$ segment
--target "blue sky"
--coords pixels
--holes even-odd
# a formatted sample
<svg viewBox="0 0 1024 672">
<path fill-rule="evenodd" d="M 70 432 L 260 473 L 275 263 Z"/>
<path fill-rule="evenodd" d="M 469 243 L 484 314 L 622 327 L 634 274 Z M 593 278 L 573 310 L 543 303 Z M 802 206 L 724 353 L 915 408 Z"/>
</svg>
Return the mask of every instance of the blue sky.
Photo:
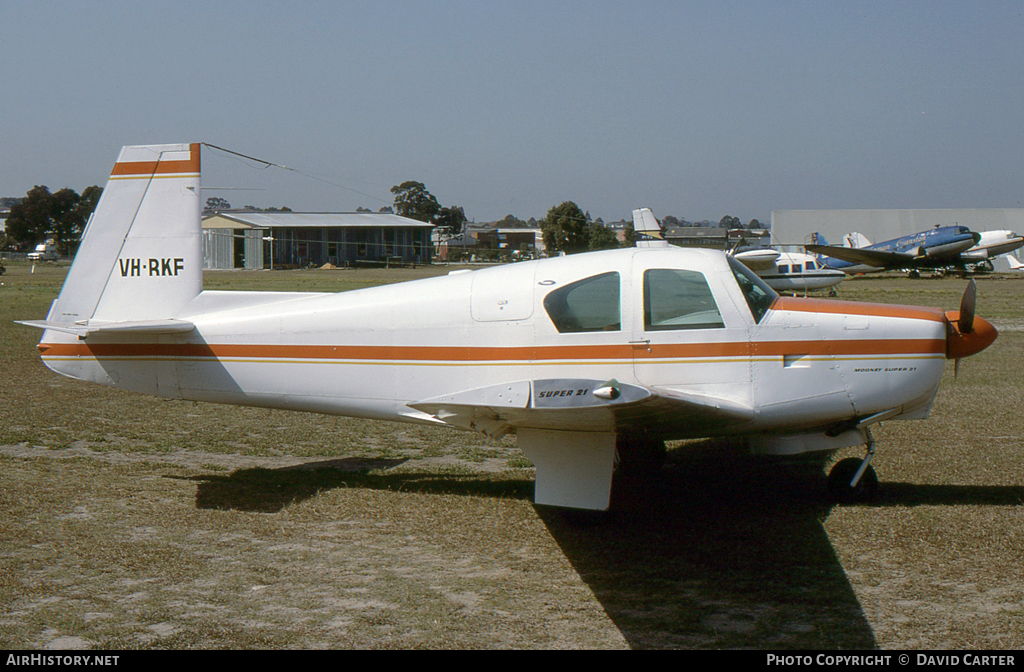
<svg viewBox="0 0 1024 672">
<path fill-rule="evenodd" d="M 472 220 L 541 217 L 553 206 L 570 199 L 597 218 L 620 219 L 639 206 L 689 219 L 768 218 L 773 209 L 1024 207 L 1024 2 L 560 2 L 556 1 L 198 2 L 0 0 L 0 196 L 21 196 L 35 184 L 77 189 L 104 183 L 121 145 L 204 141 L 294 168 L 302 173 L 260 167 L 206 150 L 203 185 L 237 190 L 203 192 L 241 204 L 336 212 L 391 204 L 390 187 L 406 180 L 421 180 L 443 205 L 461 205 Z"/>
</svg>

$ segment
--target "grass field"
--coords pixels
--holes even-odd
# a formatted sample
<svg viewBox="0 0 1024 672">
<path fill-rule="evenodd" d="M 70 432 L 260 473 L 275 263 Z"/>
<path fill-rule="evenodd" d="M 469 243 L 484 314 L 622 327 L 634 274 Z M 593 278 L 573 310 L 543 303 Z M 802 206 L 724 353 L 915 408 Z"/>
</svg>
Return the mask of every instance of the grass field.
<svg viewBox="0 0 1024 672">
<path fill-rule="evenodd" d="M 61 378 L 42 367 L 35 346 L 40 333 L 11 321 L 42 318 L 58 291 L 66 268 L 9 263 L 0 296 L 0 648 L 761 648 L 1023 648 L 1024 644 L 1024 319 L 1024 277 L 979 278 L 978 313 L 993 320 L 1002 332 L 993 347 L 964 362 L 954 383 L 952 362 L 929 420 L 883 424 L 875 433 L 881 497 L 870 505 L 832 507 L 825 501 L 823 472 L 743 459 L 721 441 L 673 444 L 662 479 L 646 488 L 620 491 L 621 512 L 598 521 L 532 505 L 533 470 L 511 441 L 489 442 L 477 435 L 416 426 L 154 399 Z M 339 291 L 450 271 L 427 267 L 415 269 L 339 271 L 208 272 L 203 279 L 207 289 Z M 841 298 L 957 308 L 965 282 L 954 278 L 915 280 L 887 277 L 850 279 L 841 286 Z"/>
</svg>

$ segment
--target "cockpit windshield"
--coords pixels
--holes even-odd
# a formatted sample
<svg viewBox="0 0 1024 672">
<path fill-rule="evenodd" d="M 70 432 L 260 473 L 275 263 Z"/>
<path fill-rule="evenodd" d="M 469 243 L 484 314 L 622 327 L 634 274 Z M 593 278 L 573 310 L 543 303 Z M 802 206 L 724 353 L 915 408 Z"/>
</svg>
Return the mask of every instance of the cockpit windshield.
<svg viewBox="0 0 1024 672">
<path fill-rule="evenodd" d="M 751 270 L 730 255 L 728 262 L 754 318 L 756 323 L 759 323 L 774 301 L 779 295 Z"/>
</svg>

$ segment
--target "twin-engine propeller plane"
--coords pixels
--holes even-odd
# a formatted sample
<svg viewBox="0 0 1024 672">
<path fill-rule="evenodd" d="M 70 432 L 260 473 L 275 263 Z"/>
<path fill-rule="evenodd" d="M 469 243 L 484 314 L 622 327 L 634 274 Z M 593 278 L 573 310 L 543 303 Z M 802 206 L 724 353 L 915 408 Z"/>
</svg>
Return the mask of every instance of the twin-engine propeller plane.
<svg viewBox="0 0 1024 672">
<path fill-rule="evenodd" d="M 965 256 L 966 252 L 979 246 L 982 236 L 965 226 L 937 226 L 933 229 L 870 245 L 865 237 L 857 233 L 847 234 L 848 242 L 864 246 L 830 246 L 822 235 L 817 232 L 811 235 L 811 244 L 805 245 L 806 252 L 817 256 L 824 267 L 839 270 L 849 274 L 906 269 L 916 273 L 923 269 L 941 269 L 955 266 L 962 267 L 968 260 Z"/>
<path fill-rule="evenodd" d="M 119 156 L 61 292 L 44 321 L 25 322 L 45 330 L 38 348 L 47 367 L 69 377 L 163 397 L 277 408 L 457 427 L 497 437 L 514 432 L 521 450 L 536 464 L 536 503 L 599 510 L 608 508 L 616 465 L 662 450 L 664 440 L 721 435 L 746 437 L 755 453 L 791 454 L 867 444 L 867 456 L 832 474 L 841 492 L 856 492 L 872 484 L 870 425 L 883 420 L 927 417 L 947 359 L 972 355 L 993 342 L 997 332 L 974 312 L 971 291 L 958 311 L 780 297 L 747 268 L 722 252 L 651 245 L 525 262 L 400 284 L 334 294 L 203 291 L 200 225 L 200 145 L 126 146 Z"/>
<path fill-rule="evenodd" d="M 971 231 L 971 238 L 976 241 L 975 245 L 952 256 L 931 253 L 931 259 L 940 261 L 911 266 L 911 270 L 918 268 L 930 268 L 941 271 L 948 267 L 974 272 L 992 272 L 994 267 L 992 262 L 994 258 L 1011 253 L 1024 245 L 1024 237 L 1010 230 L 990 230 L 975 234 Z M 853 255 L 863 254 L 862 250 L 867 250 L 871 248 L 870 240 L 861 233 L 853 232 L 844 235 L 844 245 L 835 256 L 852 254 L 846 250 L 854 250 Z M 854 272 L 863 272 L 867 270 L 885 270 L 884 265 L 880 266 L 868 264 L 864 267 L 851 266 L 847 267 Z M 814 234 L 813 240 L 820 242 L 824 239 L 818 234 Z M 920 247 L 918 252 L 928 258 L 929 252 L 921 252 Z M 828 248 L 834 250 L 838 248 Z"/>
</svg>

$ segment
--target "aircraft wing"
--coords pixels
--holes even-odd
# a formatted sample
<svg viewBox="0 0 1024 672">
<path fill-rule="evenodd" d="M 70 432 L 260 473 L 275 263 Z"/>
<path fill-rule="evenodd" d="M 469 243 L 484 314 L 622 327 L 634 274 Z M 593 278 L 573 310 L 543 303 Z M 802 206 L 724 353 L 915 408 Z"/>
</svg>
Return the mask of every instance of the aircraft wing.
<svg viewBox="0 0 1024 672">
<path fill-rule="evenodd" d="M 546 379 L 520 381 L 464 391 L 411 403 L 410 407 L 423 414 L 422 418 L 457 427 L 479 431 L 493 437 L 499 437 L 520 428 L 597 432 L 613 432 L 634 427 L 685 427 L 699 424 L 703 428 L 738 426 L 753 418 L 754 408 L 731 400 L 702 395 L 592 379 Z"/>
<path fill-rule="evenodd" d="M 907 254 L 867 249 L 825 245 L 805 245 L 808 254 L 819 254 L 856 264 L 862 264 L 882 268 L 903 268 L 914 265 L 916 256 Z"/>
<path fill-rule="evenodd" d="M 781 254 L 778 251 L 770 249 L 757 249 L 735 253 L 733 256 L 753 271 L 762 271 L 775 270 L 777 261 Z"/>
</svg>

